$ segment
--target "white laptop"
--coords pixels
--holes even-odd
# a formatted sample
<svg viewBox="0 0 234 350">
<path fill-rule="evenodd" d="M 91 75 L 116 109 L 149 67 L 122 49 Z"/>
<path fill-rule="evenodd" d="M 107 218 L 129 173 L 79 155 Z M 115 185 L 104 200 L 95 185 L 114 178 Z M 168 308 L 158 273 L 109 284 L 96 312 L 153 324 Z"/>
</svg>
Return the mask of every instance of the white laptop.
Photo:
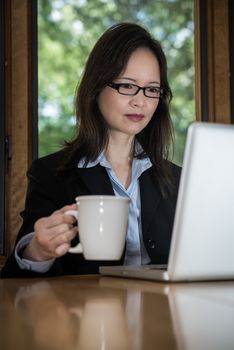
<svg viewBox="0 0 234 350">
<path fill-rule="evenodd" d="M 161 267 L 156 265 L 134 266 L 102 266 L 99 270 L 101 274 L 106 275 L 164 281 L 198 281 L 207 280 L 234 279 L 234 125 L 230 125 L 195 122 L 190 126 L 188 130 L 178 197 L 169 256 L 168 265 Z"/>
</svg>

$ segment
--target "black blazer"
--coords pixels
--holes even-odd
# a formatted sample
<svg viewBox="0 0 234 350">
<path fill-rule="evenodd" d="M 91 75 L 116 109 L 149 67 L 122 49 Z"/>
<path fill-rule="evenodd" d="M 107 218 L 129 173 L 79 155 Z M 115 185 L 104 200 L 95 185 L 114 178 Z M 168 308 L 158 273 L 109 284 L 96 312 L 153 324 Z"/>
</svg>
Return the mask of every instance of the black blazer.
<svg viewBox="0 0 234 350">
<path fill-rule="evenodd" d="M 57 173 L 57 168 L 62 156 L 62 151 L 53 154 L 34 161 L 27 174 L 29 179 L 29 183 L 26 198 L 25 209 L 21 214 L 23 222 L 17 237 L 16 242 L 24 235 L 34 231 L 34 224 L 37 219 L 48 216 L 53 212 L 64 206 L 75 202 L 75 197 L 79 195 L 99 194 L 106 195 L 114 195 L 113 189 L 105 168 L 98 165 L 91 168 L 78 168 L 75 162 L 68 171 Z M 175 181 L 176 190 L 173 194 L 167 197 L 162 196 L 153 176 L 152 168 L 145 171 L 140 178 L 141 210 L 143 240 L 152 264 L 163 264 L 167 263 L 171 238 L 180 174 L 180 168 L 172 163 L 172 171 Z M 20 269 L 15 260 L 13 252 L 6 261 L 1 273 L 2 278 L 12 277 L 47 276 L 74 274 L 81 274 L 98 273 L 98 269 L 99 265 L 104 265 L 123 264 L 123 258 L 119 261 L 114 262 L 100 261 L 86 261 L 81 254 L 74 254 L 68 253 L 61 257 L 56 259 L 53 265 L 47 273 L 42 274 Z"/>
</svg>

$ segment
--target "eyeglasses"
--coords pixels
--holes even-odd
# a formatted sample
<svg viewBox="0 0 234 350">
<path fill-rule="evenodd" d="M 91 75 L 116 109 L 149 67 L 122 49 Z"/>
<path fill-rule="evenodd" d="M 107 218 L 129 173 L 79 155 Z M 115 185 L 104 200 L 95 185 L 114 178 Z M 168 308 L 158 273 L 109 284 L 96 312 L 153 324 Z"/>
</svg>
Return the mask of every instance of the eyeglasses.
<svg viewBox="0 0 234 350">
<path fill-rule="evenodd" d="M 111 82 L 107 84 L 110 87 L 118 91 L 119 94 L 133 96 L 137 94 L 140 90 L 143 90 L 143 92 L 146 97 L 153 98 L 161 98 L 163 94 L 163 89 L 160 87 L 153 86 L 141 87 L 137 85 L 130 83 L 117 83 Z"/>
</svg>

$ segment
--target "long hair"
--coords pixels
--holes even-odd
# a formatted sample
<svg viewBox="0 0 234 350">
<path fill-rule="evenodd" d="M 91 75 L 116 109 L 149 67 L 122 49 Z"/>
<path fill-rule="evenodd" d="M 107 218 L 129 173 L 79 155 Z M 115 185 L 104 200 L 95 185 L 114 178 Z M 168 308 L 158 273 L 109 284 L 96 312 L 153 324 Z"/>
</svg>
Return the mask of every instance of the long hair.
<svg viewBox="0 0 234 350">
<path fill-rule="evenodd" d="M 161 86 L 163 90 L 163 94 L 150 122 L 136 137 L 144 150 L 144 154 L 137 157 L 148 156 L 152 162 L 156 179 L 160 187 L 162 193 L 164 194 L 173 187 L 172 180 L 170 173 L 170 163 L 168 162 L 169 152 L 173 143 L 173 138 L 172 125 L 169 110 L 169 104 L 172 98 L 172 93 L 168 83 L 167 74 L 167 63 L 166 58 L 159 42 L 152 37 L 147 30 L 137 24 L 129 23 L 120 23 L 109 28 L 99 39 L 92 50 L 88 58 L 82 78 L 77 90 L 75 105 L 77 121 L 77 136 L 70 142 L 68 142 L 64 150 L 66 153 L 63 169 L 69 166 L 72 160 L 78 162 L 81 158 L 85 157 L 87 162 L 93 160 L 104 150 L 108 143 L 108 126 L 99 109 L 97 101 L 97 97 L 106 85 L 111 81 L 115 80 L 125 68 L 131 55 L 137 48 L 144 47 L 150 49 L 158 61 L 160 69 Z"/>
</svg>

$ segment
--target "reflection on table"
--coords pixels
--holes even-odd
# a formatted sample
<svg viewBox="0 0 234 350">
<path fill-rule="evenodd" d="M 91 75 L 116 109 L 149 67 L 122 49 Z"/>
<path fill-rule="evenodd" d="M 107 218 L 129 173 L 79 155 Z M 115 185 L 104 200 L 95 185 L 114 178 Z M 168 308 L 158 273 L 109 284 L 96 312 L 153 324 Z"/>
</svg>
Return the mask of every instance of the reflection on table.
<svg viewBox="0 0 234 350">
<path fill-rule="evenodd" d="M 16 279 L 0 281 L 0 329 L 1 349 L 7 350 L 12 349 L 22 350 L 43 349 L 57 350 L 62 349 L 96 349 L 100 350 L 131 349 L 135 350 L 146 349 L 187 349 L 191 350 L 210 349 L 234 349 L 234 282 L 184 283 L 167 284 L 135 280 L 94 276 L 70 276 L 42 280 L 38 279 Z"/>
</svg>

